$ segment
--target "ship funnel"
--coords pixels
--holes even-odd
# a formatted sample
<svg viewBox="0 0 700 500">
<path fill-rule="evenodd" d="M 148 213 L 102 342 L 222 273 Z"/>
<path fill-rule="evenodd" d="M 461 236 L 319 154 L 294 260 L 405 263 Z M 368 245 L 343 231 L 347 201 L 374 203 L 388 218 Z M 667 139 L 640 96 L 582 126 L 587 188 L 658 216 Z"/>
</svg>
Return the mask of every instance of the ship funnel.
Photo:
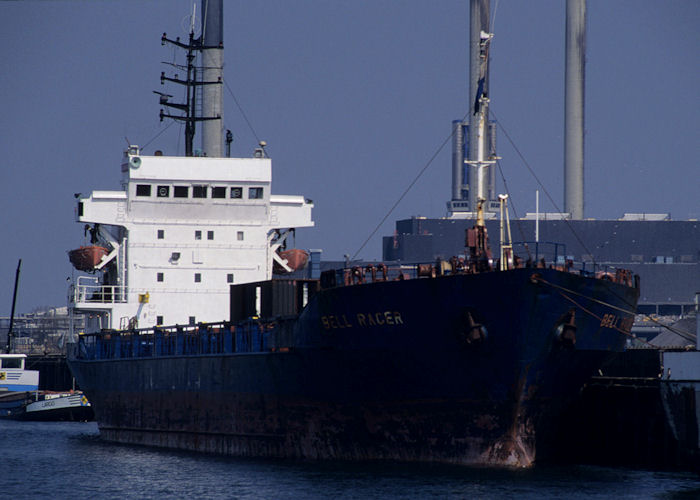
<svg viewBox="0 0 700 500">
<path fill-rule="evenodd" d="M 565 212 L 571 213 L 571 219 L 583 219 L 584 215 L 584 95 L 585 71 L 586 0 L 567 0 L 566 7 L 566 52 L 565 75 L 565 157 L 564 180 L 564 198 Z"/>
<path fill-rule="evenodd" d="M 202 0 L 202 60 L 202 82 L 223 82 L 223 62 L 224 58 L 223 41 L 223 0 Z M 223 109 L 222 84 L 207 84 L 202 86 L 202 117 L 220 117 L 216 119 L 208 120 L 202 123 L 202 150 L 208 157 L 223 157 Z"/>
</svg>

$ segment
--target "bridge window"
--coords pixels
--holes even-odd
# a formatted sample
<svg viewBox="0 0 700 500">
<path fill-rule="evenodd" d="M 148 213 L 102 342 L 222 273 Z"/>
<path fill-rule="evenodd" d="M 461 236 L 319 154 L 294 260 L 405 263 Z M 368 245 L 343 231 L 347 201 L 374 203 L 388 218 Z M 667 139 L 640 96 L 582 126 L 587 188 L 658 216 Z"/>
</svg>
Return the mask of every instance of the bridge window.
<svg viewBox="0 0 700 500">
<path fill-rule="evenodd" d="M 210 240 L 214 240 L 214 231 L 208 231 L 207 234 L 207 239 Z"/>
<path fill-rule="evenodd" d="M 22 363 L 23 359 L 21 358 L 5 358 L 1 360 L 0 361 L 1 367 L 11 369 L 9 368 L 21 369 L 23 368 Z"/>
<path fill-rule="evenodd" d="M 262 199 L 263 197 L 263 188 L 261 187 L 250 187 L 249 190 L 249 199 Z"/>
<path fill-rule="evenodd" d="M 157 188 L 157 197 L 169 197 L 169 193 L 170 191 L 169 186 L 165 186 L 159 185 Z"/>
<path fill-rule="evenodd" d="M 212 198 L 225 198 L 226 191 L 226 187 L 213 187 L 212 190 Z"/>
<path fill-rule="evenodd" d="M 207 186 L 205 185 L 194 185 L 193 188 L 193 198 L 207 198 Z"/>
<path fill-rule="evenodd" d="M 187 198 L 189 195 L 189 187 L 187 186 L 174 186 L 174 197 L 177 198 Z"/>
<path fill-rule="evenodd" d="M 235 199 L 241 199 L 242 197 L 243 188 L 241 187 L 232 187 L 230 193 L 230 198 Z"/>
<path fill-rule="evenodd" d="M 195 240 L 201 240 L 202 238 L 202 231 L 200 230 L 196 230 L 195 233 Z"/>
<path fill-rule="evenodd" d="M 136 189 L 136 196 L 140 196 L 149 197 L 151 196 L 151 185 L 145 184 L 137 184 Z"/>
</svg>

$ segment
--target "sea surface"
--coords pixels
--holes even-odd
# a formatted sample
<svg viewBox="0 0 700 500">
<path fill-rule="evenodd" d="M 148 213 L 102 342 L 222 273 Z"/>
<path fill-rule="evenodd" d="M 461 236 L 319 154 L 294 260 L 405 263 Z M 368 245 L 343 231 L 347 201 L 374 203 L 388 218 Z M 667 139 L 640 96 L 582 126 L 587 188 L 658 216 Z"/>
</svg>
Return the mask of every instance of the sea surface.
<svg viewBox="0 0 700 500">
<path fill-rule="evenodd" d="M 239 459 L 109 443 L 102 441 L 95 423 L 60 422 L 38 423 L 0 420 L 0 498 L 16 499 L 51 498 L 133 498 L 290 499 L 321 498 L 344 499 L 441 498 L 497 499 L 501 498 L 618 499 L 664 498 L 683 499 L 700 498 L 700 476 L 685 472 L 661 472 L 589 466 L 540 466 L 525 470 L 513 470 L 396 464 L 317 463 Z"/>
</svg>

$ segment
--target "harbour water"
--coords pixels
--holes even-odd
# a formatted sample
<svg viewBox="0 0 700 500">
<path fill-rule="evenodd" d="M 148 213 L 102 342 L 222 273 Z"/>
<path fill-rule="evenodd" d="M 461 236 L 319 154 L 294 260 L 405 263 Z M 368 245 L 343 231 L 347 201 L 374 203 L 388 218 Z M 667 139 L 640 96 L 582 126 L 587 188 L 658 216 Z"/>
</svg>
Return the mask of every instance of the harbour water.
<svg viewBox="0 0 700 500">
<path fill-rule="evenodd" d="M 588 466 L 539 466 L 525 470 L 513 470 L 396 464 L 317 463 L 238 459 L 108 443 L 101 440 L 95 423 L 59 422 L 37 423 L 0 420 L 0 449 L 3 472 L 0 476 L 0 498 L 176 498 L 291 499 L 314 498 L 355 499 L 388 498 L 476 498 L 480 499 L 503 498 L 613 498 L 617 499 L 664 498 L 683 499 L 700 498 L 700 476 L 686 472 L 662 472 Z"/>
</svg>

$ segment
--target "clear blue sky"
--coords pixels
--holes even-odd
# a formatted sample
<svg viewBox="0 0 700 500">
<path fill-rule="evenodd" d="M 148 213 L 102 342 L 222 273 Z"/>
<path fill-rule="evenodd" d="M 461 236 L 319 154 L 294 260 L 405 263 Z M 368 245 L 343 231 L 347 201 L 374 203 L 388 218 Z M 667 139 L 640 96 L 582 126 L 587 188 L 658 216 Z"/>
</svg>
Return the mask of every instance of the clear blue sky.
<svg viewBox="0 0 700 500">
<path fill-rule="evenodd" d="M 337 259 L 357 249 L 450 132 L 451 120 L 463 117 L 467 108 L 468 0 L 246 1 L 225 1 L 225 77 L 260 138 L 267 141 L 273 161 L 273 193 L 302 194 L 315 201 L 316 228 L 298 232 L 298 247 L 324 248 L 324 258 Z M 159 122 L 157 97 L 150 91 L 160 89 L 161 61 L 173 61 L 173 49 L 160 44 L 161 32 L 185 37 L 190 1 L 0 2 L 0 37 L 2 44 L 0 156 L 0 315 L 9 315 L 16 259 L 24 259 L 17 312 L 27 312 L 41 305 L 64 305 L 70 266 L 65 252 L 83 243 L 82 227 L 74 221 L 74 193 L 119 188 L 119 162 L 126 143 L 146 144 L 169 124 Z M 700 1 L 588 0 L 588 31 L 586 105 L 586 217 L 617 218 L 625 212 L 670 212 L 674 218 L 699 217 Z M 564 22 L 565 1 L 516 1 L 500 0 L 496 11 L 491 74 L 492 109 L 555 200 L 562 205 Z M 359 256 L 370 259 L 381 259 L 381 235 L 392 235 L 395 219 L 418 215 L 443 217 L 451 183 L 450 154 L 448 145 Z M 535 182 L 501 132 L 498 151 L 518 214 L 534 210 Z M 226 91 L 225 122 L 235 135 L 233 153 L 248 156 L 257 142 Z M 147 146 L 147 154 L 158 148 L 170 154 L 184 151 L 179 125 L 174 125 Z M 542 210 L 555 210 L 545 199 Z"/>
</svg>

